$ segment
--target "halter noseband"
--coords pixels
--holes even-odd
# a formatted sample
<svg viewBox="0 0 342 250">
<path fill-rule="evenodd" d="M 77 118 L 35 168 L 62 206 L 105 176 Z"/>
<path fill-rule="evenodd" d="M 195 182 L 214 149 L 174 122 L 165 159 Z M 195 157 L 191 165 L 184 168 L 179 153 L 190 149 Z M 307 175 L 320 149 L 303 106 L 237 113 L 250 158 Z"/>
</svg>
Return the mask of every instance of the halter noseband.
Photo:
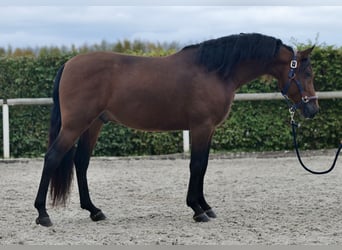
<svg viewBox="0 0 342 250">
<path fill-rule="evenodd" d="M 281 92 L 285 99 L 289 107 L 290 114 L 294 114 L 297 109 L 302 105 L 312 100 L 318 99 L 318 97 L 316 96 L 308 96 L 304 94 L 304 89 L 300 81 L 296 79 L 295 80 L 296 75 L 296 71 L 298 64 L 297 60 L 296 51 L 294 51 L 294 54 L 292 59 L 290 63 L 290 69 L 288 75 L 288 80 Z M 301 95 L 301 101 L 297 103 L 292 103 L 287 95 L 289 90 L 292 83 L 294 81 Z"/>
</svg>

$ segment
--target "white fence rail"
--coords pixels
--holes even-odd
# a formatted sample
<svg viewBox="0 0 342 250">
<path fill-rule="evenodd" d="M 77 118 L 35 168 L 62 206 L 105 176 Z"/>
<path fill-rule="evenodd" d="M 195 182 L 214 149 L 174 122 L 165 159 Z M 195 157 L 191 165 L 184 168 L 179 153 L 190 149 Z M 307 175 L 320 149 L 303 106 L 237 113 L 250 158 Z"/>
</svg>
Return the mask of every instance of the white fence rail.
<svg viewBox="0 0 342 250">
<path fill-rule="evenodd" d="M 26 105 L 48 105 L 52 104 L 52 98 L 19 98 L 17 99 L 8 99 L 6 100 L 0 99 L 0 104 L 2 107 L 3 134 L 3 157 L 6 159 L 10 158 L 10 144 L 9 111 L 9 106 Z M 234 101 L 249 101 L 272 100 L 280 100 L 284 97 L 279 93 L 255 93 L 251 94 L 236 94 Z M 342 99 L 342 91 L 332 91 L 330 92 L 317 92 L 319 99 Z M 190 149 L 189 131 L 183 131 L 183 151 L 187 153 Z"/>
</svg>

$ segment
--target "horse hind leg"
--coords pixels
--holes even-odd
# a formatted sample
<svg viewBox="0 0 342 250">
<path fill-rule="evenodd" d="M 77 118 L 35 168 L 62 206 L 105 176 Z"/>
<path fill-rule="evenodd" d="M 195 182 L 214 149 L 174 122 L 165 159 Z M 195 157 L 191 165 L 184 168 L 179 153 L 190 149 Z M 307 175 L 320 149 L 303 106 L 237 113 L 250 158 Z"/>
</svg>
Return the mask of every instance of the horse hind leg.
<svg viewBox="0 0 342 250">
<path fill-rule="evenodd" d="M 78 142 L 77 149 L 75 155 L 74 160 L 79 191 L 80 201 L 81 208 L 90 211 L 90 216 L 93 221 L 98 221 L 106 219 L 106 217 L 100 209 L 95 206 L 92 202 L 90 198 L 88 185 L 87 178 L 87 171 L 92 151 L 96 143 L 96 142 L 103 123 L 98 119 L 93 122 L 93 123 L 80 137 Z"/>
<path fill-rule="evenodd" d="M 46 201 L 48 189 L 52 177 L 56 175 L 56 169 L 61 168 L 61 164 L 66 164 L 67 159 L 72 161 L 74 139 L 78 138 L 68 133 L 64 133 L 64 131 L 60 131 L 59 135 L 55 141 L 50 147 L 47 152 L 44 159 L 44 164 L 41 178 L 40 183 L 34 205 L 38 212 L 38 218 L 36 219 L 36 223 L 45 226 L 51 226 L 52 223 L 46 210 Z M 63 194 L 57 192 L 59 197 L 63 197 L 62 199 L 64 202 L 68 194 L 67 189 L 62 190 L 67 192 Z M 58 185 L 58 181 L 55 181 L 54 184 Z M 72 176 L 70 174 L 70 179 Z M 68 166 L 70 167 L 70 163 Z"/>
</svg>

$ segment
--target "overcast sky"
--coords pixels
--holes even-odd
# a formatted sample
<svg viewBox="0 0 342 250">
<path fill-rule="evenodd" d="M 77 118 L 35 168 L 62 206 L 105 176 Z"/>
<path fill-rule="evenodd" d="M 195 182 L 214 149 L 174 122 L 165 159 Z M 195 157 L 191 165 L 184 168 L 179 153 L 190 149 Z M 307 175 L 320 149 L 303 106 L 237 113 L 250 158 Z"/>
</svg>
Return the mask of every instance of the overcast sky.
<svg viewBox="0 0 342 250">
<path fill-rule="evenodd" d="M 0 47 L 6 47 L 10 45 L 14 47 L 59 46 L 67 46 L 99 43 L 103 40 L 110 42 L 126 39 L 132 40 L 137 39 L 154 42 L 177 42 L 183 45 L 200 42 L 209 39 L 242 32 L 257 32 L 273 36 L 282 39 L 284 43 L 291 45 L 293 39 L 303 43 L 310 41 L 315 42 L 317 35 L 319 44 L 324 43 L 331 45 L 342 46 L 342 5 L 319 6 L 318 4 L 301 6 L 297 5 L 284 6 L 283 4 L 274 6 L 262 4 L 250 7 L 247 3 L 243 6 L 217 4 L 213 7 L 206 3 L 199 6 L 188 5 L 178 6 L 156 6 L 152 4 L 129 6 L 123 6 L 119 4 L 112 6 L 22 6 L 18 0 L 14 6 L 0 5 Z M 97 1 L 98 4 L 104 1 Z"/>
</svg>

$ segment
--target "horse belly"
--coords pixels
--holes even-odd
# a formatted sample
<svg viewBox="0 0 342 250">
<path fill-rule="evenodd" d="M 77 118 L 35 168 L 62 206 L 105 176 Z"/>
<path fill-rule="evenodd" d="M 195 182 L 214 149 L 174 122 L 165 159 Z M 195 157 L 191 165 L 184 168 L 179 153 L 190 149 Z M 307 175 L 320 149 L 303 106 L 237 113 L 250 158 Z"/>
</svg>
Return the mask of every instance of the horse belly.
<svg viewBox="0 0 342 250">
<path fill-rule="evenodd" d="M 132 128 L 147 131 L 167 131 L 188 129 L 188 122 L 186 108 L 187 107 L 182 105 L 183 101 L 173 102 L 174 98 L 158 96 L 152 96 L 146 95 L 142 96 L 136 95 L 134 97 L 126 99 L 122 96 L 117 98 L 112 106 L 113 108 L 109 111 L 111 115 L 111 120 Z"/>
</svg>

